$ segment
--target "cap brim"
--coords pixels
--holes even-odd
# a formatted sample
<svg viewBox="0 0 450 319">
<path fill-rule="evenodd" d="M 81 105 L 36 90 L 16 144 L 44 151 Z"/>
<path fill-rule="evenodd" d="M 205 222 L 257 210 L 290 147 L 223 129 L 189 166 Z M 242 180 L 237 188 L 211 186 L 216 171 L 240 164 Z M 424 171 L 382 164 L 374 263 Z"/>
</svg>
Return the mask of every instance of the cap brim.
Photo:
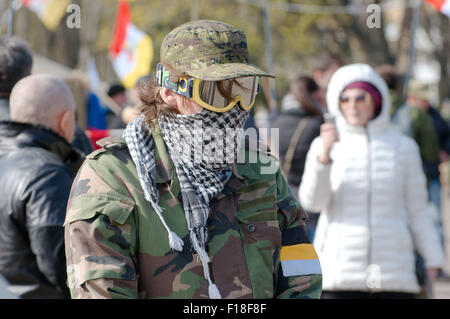
<svg viewBox="0 0 450 319">
<path fill-rule="evenodd" d="M 275 75 L 265 72 L 254 66 L 248 64 L 240 63 L 229 63 L 225 64 L 214 64 L 207 67 L 203 69 L 193 70 L 186 72 L 189 76 L 203 80 L 208 81 L 217 81 L 240 77 L 251 76 L 257 76 L 270 77 L 275 78 Z"/>
</svg>

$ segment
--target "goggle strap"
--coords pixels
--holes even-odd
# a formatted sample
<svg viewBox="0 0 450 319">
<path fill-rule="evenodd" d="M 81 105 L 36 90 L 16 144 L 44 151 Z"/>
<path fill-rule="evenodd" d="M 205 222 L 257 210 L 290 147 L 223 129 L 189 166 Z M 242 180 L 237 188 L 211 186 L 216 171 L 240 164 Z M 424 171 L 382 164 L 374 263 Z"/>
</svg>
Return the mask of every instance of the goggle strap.
<svg viewBox="0 0 450 319">
<path fill-rule="evenodd" d="M 183 96 L 190 98 L 193 96 L 193 79 L 189 78 L 181 78 L 175 83 L 170 80 L 170 71 L 161 65 L 162 64 L 157 64 L 156 81 L 159 86 L 165 87 Z M 183 89 L 180 84 L 183 80 L 186 82 Z"/>
</svg>

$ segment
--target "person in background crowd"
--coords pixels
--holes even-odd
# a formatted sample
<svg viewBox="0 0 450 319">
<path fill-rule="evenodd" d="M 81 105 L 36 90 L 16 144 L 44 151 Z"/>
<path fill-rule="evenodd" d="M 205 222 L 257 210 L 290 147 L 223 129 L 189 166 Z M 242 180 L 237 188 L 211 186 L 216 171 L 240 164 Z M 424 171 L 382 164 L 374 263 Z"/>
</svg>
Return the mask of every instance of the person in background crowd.
<svg viewBox="0 0 450 319">
<path fill-rule="evenodd" d="M 70 90 L 63 82 L 49 75 L 32 75 L 22 79 L 14 86 L 10 98 L 11 121 L 0 122 L 0 175 L 2 179 L 0 186 L 0 272 L 9 283 L 9 291 L 21 298 L 69 298 L 69 293 L 66 283 L 66 271 L 64 249 L 64 230 L 63 225 L 68 197 L 73 179 L 82 162 L 82 157 L 71 145 L 75 132 L 75 103 Z"/>
<path fill-rule="evenodd" d="M 0 36 L 0 121 L 10 120 L 9 97 L 12 89 L 17 82 L 24 77 L 30 75 L 33 62 L 32 54 L 26 42 L 16 37 Z M 72 145 L 85 154 L 88 154 L 94 150 L 88 138 L 77 124 L 75 132 L 75 137 Z"/>
<path fill-rule="evenodd" d="M 393 66 L 388 64 L 384 64 L 375 68 L 376 71 L 382 78 L 386 83 L 388 87 L 391 101 L 391 108 L 390 112 L 391 124 L 399 131 L 413 138 L 412 119 L 411 112 L 409 108 L 402 100 L 402 77 L 398 74 Z"/>
<path fill-rule="evenodd" d="M 412 107 L 402 101 L 402 81 L 400 76 L 391 65 L 381 65 L 376 68 L 379 75 L 384 79 L 388 86 L 391 99 L 392 99 L 392 105 L 390 113 L 390 120 L 391 126 L 396 130 L 413 138 L 418 145 L 427 182 L 429 201 L 431 197 L 430 190 L 430 182 L 436 174 L 433 170 L 431 163 L 438 161 L 439 153 L 439 141 L 431 119 L 424 110 L 418 107 Z M 426 292 L 426 274 L 423 258 L 417 254 L 416 263 L 416 270 L 418 279 L 423 291 Z M 434 219 L 437 214 L 432 214 L 432 209 L 428 218 Z M 437 221 L 437 231 L 442 232 L 442 228 Z"/>
<path fill-rule="evenodd" d="M 120 115 L 116 115 L 109 109 L 106 115 L 107 127 L 109 129 L 124 129 L 126 126 L 122 118 L 122 113 L 124 109 L 127 105 L 127 100 L 126 89 L 122 84 L 116 83 L 110 86 L 107 93 L 110 98 L 115 101 L 122 111 Z"/>
<path fill-rule="evenodd" d="M 445 242 L 442 222 L 441 205 L 441 193 L 440 172 L 439 167 L 440 163 L 445 161 L 450 153 L 450 125 L 443 119 L 438 110 L 431 106 L 430 101 L 432 98 L 429 89 L 426 85 L 416 81 L 411 81 L 408 92 L 407 104 L 412 107 L 420 109 L 427 114 L 430 119 L 437 136 L 438 144 L 438 151 L 434 152 L 436 153 L 435 160 L 424 162 L 425 171 L 428 177 L 428 189 L 430 200 L 438 211 L 437 222 L 442 244 L 443 246 Z"/>
<path fill-rule="evenodd" d="M 436 160 L 438 156 L 438 145 L 439 141 L 431 120 L 425 111 L 417 107 L 411 108 L 408 103 L 402 103 L 401 90 L 402 86 L 401 81 L 401 77 L 391 65 L 381 65 L 375 69 L 387 84 L 392 103 L 392 107 L 390 113 L 390 118 L 391 126 L 400 132 L 413 138 L 419 146 L 421 157 L 424 162 L 431 162 Z M 426 178 L 429 179 L 428 171 L 425 169 Z"/>
<path fill-rule="evenodd" d="M 321 291 L 321 270 L 316 254 L 307 237 L 304 223 L 305 215 L 289 188 L 272 155 L 251 145 L 240 147 L 244 123 L 259 91 L 259 77 L 273 76 L 250 64 L 245 35 L 241 30 L 219 21 L 201 20 L 186 23 L 172 30 L 162 41 L 155 82 L 143 81 L 140 90 L 141 105 L 139 117 L 128 125 L 122 138 L 102 140 L 104 147 L 88 157 L 79 172 L 73 186 L 66 219 L 66 248 L 68 280 L 73 298 L 285 298 L 319 298 Z M 272 169 L 264 173 L 262 162 L 271 164 Z M 246 161 L 237 162 L 240 151 Z M 226 145 L 226 154 L 217 152 Z M 258 153 L 259 159 L 249 160 Z"/>
<path fill-rule="evenodd" d="M 105 130 L 107 129 L 107 123 L 106 119 L 109 109 L 101 103 L 100 99 L 94 92 L 88 91 L 86 99 L 87 117 L 87 122 L 88 129 Z"/>
<path fill-rule="evenodd" d="M 313 76 L 314 81 L 318 84 L 319 90 L 317 98 L 321 106 L 322 106 L 323 112 L 327 111 L 326 93 L 329 82 L 332 76 L 336 70 L 344 64 L 343 58 L 337 54 L 328 51 L 324 51 L 314 59 L 313 64 L 314 67 Z"/>
<path fill-rule="evenodd" d="M 303 177 L 299 190 L 299 201 L 306 210 L 321 211 L 314 242 L 323 268 L 323 298 L 412 298 L 420 289 L 415 273 L 415 247 L 424 258 L 428 276 L 432 282 L 445 262 L 444 253 L 429 215 L 427 199 L 426 182 L 417 145 L 413 139 L 392 129 L 389 125 L 390 107 L 391 103 L 386 83 L 370 66 L 363 64 L 352 64 L 339 68 L 331 79 L 327 92 L 328 109 L 335 117 L 335 123 L 322 123 L 320 136 L 314 140 L 308 153 Z"/>
<path fill-rule="evenodd" d="M 317 95 L 319 92 L 319 88 L 313 79 L 307 76 L 298 76 L 290 85 L 289 95 L 294 97 L 296 101 L 283 100 L 287 103 L 291 103 L 295 107 L 285 106 L 282 107 L 283 110 L 270 127 L 279 129 L 279 154 L 282 169 L 293 194 L 298 197 L 298 190 L 303 174 L 306 155 L 312 142 L 320 133 L 320 126 L 323 122 L 323 118 L 320 105 L 317 101 Z M 306 224 L 309 238 L 313 240 L 315 227 L 317 223 L 318 217 L 318 213 L 310 213 Z"/>
<path fill-rule="evenodd" d="M 131 104 L 125 107 L 121 115 L 122 119 L 122 121 L 126 124 L 130 123 L 131 122 L 140 115 L 139 114 L 138 108 L 142 105 L 142 101 L 139 98 L 139 89 L 140 83 L 141 81 L 146 82 L 151 81 L 153 77 L 149 76 L 142 76 L 144 77 L 140 77 L 136 83 L 136 85 L 129 90 L 129 99 Z"/>
<path fill-rule="evenodd" d="M 109 88 L 107 92 L 108 96 L 112 99 L 122 108 L 126 106 L 127 102 L 126 90 L 124 86 L 122 84 L 118 83 L 113 83 Z"/>
<path fill-rule="evenodd" d="M 0 36 L 0 121 L 7 120 L 10 118 L 9 105 L 9 99 L 12 88 L 19 80 L 31 73 L 32 63 L 32 54 L 26 42 L 16 37 Z"/>
</svg>

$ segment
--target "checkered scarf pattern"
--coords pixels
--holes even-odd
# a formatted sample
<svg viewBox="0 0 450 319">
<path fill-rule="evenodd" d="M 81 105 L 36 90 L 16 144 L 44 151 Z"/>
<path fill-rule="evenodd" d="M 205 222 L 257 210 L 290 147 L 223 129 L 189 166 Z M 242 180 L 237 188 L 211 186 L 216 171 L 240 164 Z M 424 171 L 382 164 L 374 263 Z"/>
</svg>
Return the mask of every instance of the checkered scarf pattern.
<svg viewBox="0 0 450 319">
<path fill-rule="evenodd" d="M 148 200 L 159 217 L 163 225 L 166 229 L 168 233 L 169 244 L 171 248 L 178 251 L 182 251 L 183 247 L 183 240 L 177 236 L 177 234 L 170 229 L 162 215 L 162 209 L 159 205 L 159 193 L 156 187 L 156 165 L 154 151 L 154 143 L 150 128 L 148 126 L 144 121 L 144 116 L 141 115 L 132 122 L 129 123 L 122 136 L 126 142 L 131 156 L 136 167 L 141 185 L 144 191 L 144 197 Z"/>
<path fill-rule="evenodd" d="M 190 240 L 202 263 L 205 277 L 209 283 L 209 297 L 214 298 L 221 298 L 219 290 L 211 280 L 208 265 L 211 260 L 206 252 L 207 232 L 206 224 L 210 209 L 209 201 L 221 191 L 231 175 L 231 164 L 236 160 L 240 146 L 241 136 L 248 112 L 237 106 L 227 112 L 223 113 L 217 113 L 204 109 L 194 115 L 179 115 L 173 114 L 161 115 L 159 119 L 159 126 L 175 167 L 180 184 L 186 220 L 190 233 Z M 158 203 L 160 199 L 156 184 L 156 167 L 154 151 L 154 144 L 150 129 L 144 121 L 144 117 L 141 115 L 129 124 L 123 134 L 133 160 L 136 166 L 141 185 L 144 191 L 145 197 L 151 204 L 169 234 L 169 244 L 172 249 L 182 251 L 183 242 L 167 225 L 162 215 L 162 210 Z"/>
<path fill-rule="evenodd" d="M 237 157 L 240 139 L 240 134 L 248 114 L 240 107 L 236 107 L 227 112 L 218 113 L 203 109 L 194 115 L 186 115 L 168 114 L 159 116 L 159 124 L 163 137 L 175 166 L 180 183 L 183 202 L 188 227 L 191 232 L 191 239 L 195 248 L 197 241 L 201 249 L 204 249 L 207 239 L 206 222 L 210 211 L 209 204 L 210 200 L 220 192 L 231 175 L 231 165 Z M 194 236 L 197 240 L 193 241 Z"/>
<path fill-rule="evenodd" d="M 156 188 L 156 167 L 154 151 L 154 143 L 150 128 L 147 123 L 144 122 L 144 116 L 142 114 L 133 121 L 129 123 L 124 131 L 122 136 L 127 143 L 130 154 L 135 162 L 139 177 L 147 200 L 157 203 L 159 202 L 159 193 Z"/>
</svg>

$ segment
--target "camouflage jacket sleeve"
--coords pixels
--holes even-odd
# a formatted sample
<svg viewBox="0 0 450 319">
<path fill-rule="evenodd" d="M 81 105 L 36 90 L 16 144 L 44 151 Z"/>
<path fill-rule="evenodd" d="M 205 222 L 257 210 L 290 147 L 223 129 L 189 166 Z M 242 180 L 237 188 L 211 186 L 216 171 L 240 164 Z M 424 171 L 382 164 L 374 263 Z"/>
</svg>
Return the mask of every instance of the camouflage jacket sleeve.
<svg viewBox="0 0 450 319">
<path fill-rule="evenodd" d="M 65 237 L 68 283 L 72 298 L 137 298 L 137 260 L 135 252 L 136 240 L 136 231 L 134 215 L 134 203 L 128 198 L 111 188 L 110 184 L 105 182 L 104 177 L 112 174 L 101 169 L 96 161 L 87 159 L 80 170 L 72 187 L 65 224 Z"/>
<path fill-rule="evenodd" d="M 276 298 L 312 298 L 319 299 L 322 291 L 322 278 L 319 260 L 315 251 L 307 235 L 305 223 L 307 216 L 296 199 L 292 195 L 291 191 L 279 169 L 277 175 L 278 198 L 277 200 L 280 213 L 280 226 L 282 230 L 282 246 L 280 252 L 280 261 L 275 270 L 276 282 Z"/>
</svg>

